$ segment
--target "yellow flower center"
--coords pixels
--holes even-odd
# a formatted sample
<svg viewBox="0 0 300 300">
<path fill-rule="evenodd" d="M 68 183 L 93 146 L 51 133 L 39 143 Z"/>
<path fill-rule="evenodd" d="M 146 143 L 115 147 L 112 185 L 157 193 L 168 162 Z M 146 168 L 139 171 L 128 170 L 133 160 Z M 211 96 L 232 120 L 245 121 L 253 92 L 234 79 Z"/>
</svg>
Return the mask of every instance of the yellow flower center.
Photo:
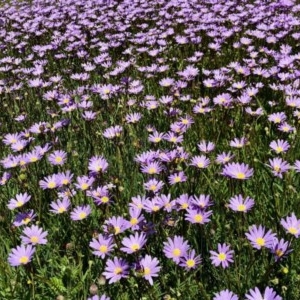
<svg viewBox="0 0 300 300">
<path fill-rule="evenodd" d="M 28 224 L 31 220 L 31 219 L 27 217 L 27 219 L 26 217 L 23 221 L 23 224 Z"/>
<path fill-rule="evenodd" d="M 186 261 L 186 265 L 190 268 L 194 267 L 195 265 L 195 261 L 193 259 L 189 259 Z"/>
<path fill-rule="evenodd" d="M 187 209 L 189 205 L 187 204 L 189 203 L 183 203 L 181 206 L 182 209 Z"/>
<path fill-rule="evenodd" d="M 69 180 L 67 179 L 63 179 L 62 181 L 63 185 L 65 185 L 69 184 Z"/>
<path fill-rule="evenodd" d="M 140 248 L 139 244 L 134 244 L 130 247 L 132 251 L 136 251 L 140 249 Z"/>
<path fill-rule="evenodd" d="M 278 154 L 279 153 L 283 152 L 283 148 L 279 146 L 278 147 L 277 146 L 275 150 Z"/>
<path fill-rule="evenodd" d="M 157 172 L 156 168 L 152 167 L 150 169 L 149 167 L 148 173 L 151 174 L 155 174 Z"/>
<path fill-rule="evenodd" d="M 149 275 L 151 273 L 151 269 L 147 267 L 145 267 L 144 270 L 144 275 Z"/>
<path fill-rule="evenodd" d="M 181 181 L 181 180 L 180 176 L 176 176 L 174 179 L 174 182 L 177 183 Z"/>
<path fill-rule="evenodd" d="M 30 259 L 26 256 L 22 256 L 19 260 L 20 263 L 23 264 L 27 264 L 29 260 Z"/>
<path fill-rule="evenodd" d="M 203 216 L 200 214 L 196 214 L 194 217 L 194 221 L 199 223 L 203 221 Z"/>
<path fill-rule="evenodd" d="M 56 187 L 56 183 L 53 181 L 52 181 L 48 183 L 48 188 L 50 188 L 51 189 Z"/>
<path fill-rule="evenodd" d="M 239 179 L 245 179 L 245 177 L 246 177 L 244 173 L 240 172 L 239 171 L 236 175 L 236 178 Z"/>
<path fill-rule="evenodd" d="M 122 273 L 123 269 L 120 267 L 116 267 L 114 270 L 114 274 L 117 275 L 121 273 Z"/>
<path fill-rule="evenodd" d="M 205 111 L 205 109 L 201 107 L 202 108 L 198 108 L 198 113 L 204 113 Z"/>
<path fill-rule="evenodd" d="M 88 215 L 84 212 L 80 212 L 82 213 L 79 213 L 79 219 L 83 219 Z"/>
<path fill-rule="evenodd" d="M 154 191 L 156 191 L 157 187 L 156 185 L 151 185 L 149 188 L 149 190 Z"/>
<path fill-rule="evenodd" d="M 154 142 L 158 143 L 159 142 L 161 141 L 161 138 L 157 137 L 155 139 L 154 137 Z"/>
<path fill-rule="evenodd" d="M 131 218 L 130 223 L 132 225 L 136 225 L 138 223 L 138 219 L 136 218 Z"/>
<path fill-rule="evenodd" d="M 104 197 L 101 197 L 101 202 L 103 203 L 107 203 L 109 200 L 110 199 L 106 196 L 102 196 Z"/>
<path fill-rule="evenodd" d="M 171 139 L 170 137 L 170 142 L 176 142 L 177 140 L 177 138 L 176 137 L 172 137 Z"/>
<path fill-rule="evenodd" d="M 274 120 L 275 123 L 280 123 L 281 121 L 282 120 L 278 117 L 275 117 Z"/>
<path fill-rule="evenodd" d="M 110 89 L 107 88 L 103 90 L 104 94 L 109 94 L 110 93 Z"/>
<path fill-rule="evenodd" d="M 181 252 L 181 250 L 177 248 L 176 247 L 173 251 L 173 255 L 176 257 L 180 256 Z"/>
<path fill-rule="evenodd" d="M 62 213 L 66 211 L 65 207 L 59 207 L 58 210 L 59 213 Z"/>
<path fill-rule="evenodd" d="M 115 226 L 114 228 L 115 232 L 115 234 L 121 233 L 119 232 L 121 231 L 119 226 Z"/>
<path fill-rule="evenodd" d="M 222 252 L 218 254 L 218 259 L 221 261 L 225 261 L 226 259 L 226 254 L 223 252 Z"/>
<path fill-rule="evenodd" d="M 276 256 L 280 257 L 283 256 L 284 252 L 279 249 L 275 251 Z"/>
<path fill-rule="evenodd" d="M 289 229 L 288 227 L 288 232 L 292 234 L 297 234 L 298 232 L 298 230 L 294 227 L 290 227 Z"/>
<path fill-rule="evenodd" d="M 62 157 L 59 156 L 55 158 L 55 162 L 58 163 L 62 162 Z"/>
<path fill-rule="evenodd" d="M 83 183 L 82 185 L 81 183 L 81 190 L 85 190 L 89 188 L 89 185 L 87 183 Z"/>
<path fill-rule="evenodd" d="M 20 207 L 24 204 L 23 203 L 22 201 L 18 201 L 16 204 L 16 207 Z"/>
<path fill-rule="evenodd" d="M 281 169 L 280 166 L 276 165 L 273 167 L 276 172 L 280 172 Z"/>
<path fill-rule="evenodd" d="M 242 212 L 246 210 L 246 206 L 244 204 L 240 204 L 237 206 L 237 210 L 239 211 L 243 211 Z"/>
<path fill-rule="evenodd" d="M 109 248 L 105 245 L 101 245 L 99 249 L 99 251 L 103 253 L 107 253 L 108 249 Z"/>
<path fill-rule="evenodd" d="M 200 168 L 203 168 L 204 166 L 205 165 L 201 162 L 200 162 L 196 165 Z"/>
<path fill-rule="evenodd" d="M 36 243 L 38 243 L 39 239 L 37 236 L 32 236 L 30 240 L 31 242 L 35 244 Z"/>
<path fill-rule="evenodd" d="M 36 157 L 31 157 L 30 160 L 31 162 L 35 162 L 39 159 Z"/>
<path fill-rule="evenodd" d="M 260 237 L 261 238 L 257 238 L 256 241 L 256 243 L 260 246 L 264 246 L 265 244 L 265 239 Z"/>
<path fill-rule="evenodd" d="M 152 207 L 152 211 L 156 212 L 157 211 L 161 208 L 157 205 L 155 205 Z"/>
</svg>

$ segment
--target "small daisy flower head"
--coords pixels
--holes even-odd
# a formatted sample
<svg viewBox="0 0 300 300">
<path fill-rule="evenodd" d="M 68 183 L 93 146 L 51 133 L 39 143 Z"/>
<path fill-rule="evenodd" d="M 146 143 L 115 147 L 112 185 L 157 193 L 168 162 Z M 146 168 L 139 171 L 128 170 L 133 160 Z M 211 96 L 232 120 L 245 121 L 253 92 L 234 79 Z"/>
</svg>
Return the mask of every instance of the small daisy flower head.
<svg viewBox="0 0 300 300">
<path fill-rule="evenodd" d="M 276 237 L 273 242 L 272 248 L 270 250 L 273 255 L 276 262 L 283 259 L 284 258 L 290 253 L 293 251 L 293 250 L 289 248 L 290 246 L 290 242 L 286 241 L 283 239 L 278 240 Z"/>
<path fill-rule="evenodd" d="M 95 180 L 95 178 L 94 177 L 84 176 L 78 176 L 77 178 L 77 182 L 74 184 L 77 189 L 83 191 L 85 191 L 90 188 L 93 183 Z"/>
<path fill-rule="evenodd" d="M 274 113 L 269 115 L 268 118 L 269 121 L 276 124 L 279 124 L 286 120 L 286 114 L 282 112 L 277 112 L 279 113 Z"/>
<path fill-rule="evenodd" d="M 195 251 L 196 250 L 192 249 L 188 251 L 187 255 L 186 255 L 180 259 L 180 266 L 184 268 L 185 268 L 186 271 L 189 271 L 195 269 L 201 264 L 202 260 L 200 255 L 197 256 Z"/>
<path fill-rule="evenodd" d="M 247 139 L 243 137 L 241 138 L 235 138 L 231 141 L 230 142 L 230 146 L 234 148 L 242 148 L 246 145 L 247 141 Z"/>
<path fill-rule="evenodd" d="M 227 289 L 225 290 L 223 290 L 218 293 L 216 293 L 213 299 L 214 300 L 238 300 L 238 296 L 232 292 Z"/>
<path fill-rule="evenodd" d="M 67 154 L 66 152 L 61 150 L 56 150 L 58 151 L 55 151 L 48 156 L 48 161 L 53 165 L 62 165 L 66 162 L 67 158 Z"/>
<path fill-rule="evenodd" d="M 79 221 L 87 218 L 91 213 L 91 209 L 90 205 L 82 205 L 84 206 L 79 206 L 75 207 L 71 213 L 71 219 L 74 221 Z"/>
<path fill-rule="evenodd" d="M 269 159 L 269 164 L 266 165 L 271 168 L 271 173 L 272 171 L 273 175 L 282 179 L 283 178 L 283 174 L 287 172 L 291 167 L 287 162 L 280 158 L 276 158 L 272 159 Z"/>
<path fill-rule="evenodd" d="M 117 235 L 123 232 L 127 229 L 129 228 L 128 223 L 128 221 L 122 217 L 118 216 L 114 216 L 105 221 L 103 228 L 105 233 Z"/>
<path fill-rule="evenodd" d="M 174 238 L 168 238 L 167 242 L 164 242 L 164 246 L 163 251 L 166 257 L 171 259 L 177 264 L 179 264 L 182 257 L 186 256 L 188 251 L 190 248 L 187 241 L 184 241 L 183 237 L 179 236 L 174 236 Z"/>
<path fill-rule="evenodd" d="M 147 280 L 151 284 L 149 285 L 153 285 L 153 277 L 158 277 L 158 274 L 161 268 L 159 265 L 159 262 L 157 258 L 156 257 L 152 257 L 149 255 L 145 255 L 145 257 L 141 259 L 139 263 L 139 268 L 142 270 L 137 270 L 141 272 L 141 276 Z"/>
<path fill-rule="evenodd" d="M 187 181 L 187 177 L 183 171 L 180 171 L 180 172 L 172 174 L 173 175 L 168 176 L 168 180 L 170 185 L 174 185 L 174 184 Z"/>
<path fill-rule="evenodd" d="M 250 178 L 251 177 L 252 177 L 254 172 L 252 168 L 250 168 L 247 164 L 243 163 L 230 163 L 226 165 L 225 165 L 222 172 L 222 175 L 232 178 L 241 180 L 245 180 Z"/>
<path fill-rule="evenodd" d="M 266 231 L 266 228 L 261 225 L 257 226 L 258 225 L 254 225 L 249 228 L 249 232 L 245 234 L 247 238 L 250 242 L 253 248 L 260 250 L 261 248 L 265 247 L 269 249 L 272 248 L 273 243 L 275 238 L 276 238 L 276 234 L 274 232 L 273 234 L 271 230 Z"/>
<path fill-rule="evenodd" d="M 228 206 L 231 210 L 238 212 L 248 212 L 254 205 L 254 201 L 252 198 L 248 197 L 245 198 L 241 195 L 236 195 L 231 198 Z"/>
<path fill-rule="evenodd" d="M 18 246 L 11 251 L 8 258 L 8 261 L 11 266 L 15 266 L 24 265 L 28 264 L 32 259 L 33 256 L 35 252 L 35 248 L 31 245 L 20 245 L 22 246 Z"/>
<path fill-rule="evenodd" d="M 263 293 L 256 287 L 255 288 L 250 290 L 248 294 L 245 295 L 246 299 L 247 300 L 256 300 L 260 299 L 271 300 L 282 300 L 282 297 L 276 294 L 276 293 L 272 288 L 268 287 L 267 286 Z"/>
<path fill-rule="evenodd" d="M 300 219 L 297 219 L 296 215 L 293 212 L 291 215 L 286 217 L 286 219 L 281 219 L 280 224 L 283 226 L 287 233 L 294 235 L 297 239 L 300 235 Z"/>
<path fill-rule="evenodd" d="M 222 153 L 217 155 L 216 162 L 219 164 L 226 164 L 231 160 L 233 159 L 234 155 L 230 152 L 222 152 Z"/>
<path fill-rule="evenodd" d="M 280 139 L 278 140 L 272 141 L 270 144 L 270 148 L 278 154 L 287 152 L 290 147 L 289 143 L 287 141 L 281 140 Z"/>
<path fill-rule="evenodd" d="M 105 270 L 103 273 L 103 277 L 104 275 L 106 279 L 109 279 L 109 284 L 111 284 L 118 281 L 122 278 L 124 278 L 128 277 L 129 273 L 129 265 L 124 259 L 116 257 L 113 258 L 115 259 L 108 259 L 106 263 Z"/>
<path fill-rule="evenodd" d="M 97 173 L 102 173 L 106 172 L 106 171 L 108 167 L 108 163 L 106 159 L 102 156 L 93 156 L 89 161 L 88 170 L 89 170 L 94 173 L 99 174 Z"/>
<path fill-rule="evenodd" d="M 224 269 L 230 266 L 228 265 L 233 262 L 233 257 L 234 251 L 232 250 L 230 250 L 230 246 L 224 243 L 225 244 L 218 244 L 218 251 L 210 251 L 211 256 L 210 258 L 214 266 L 218 266 L 221 265 Z"/>
<path fill-rule="evenodd" d="M 100 234 L 99 234 L 97 238 L 93 238 L 89 245 L 94 251 L 93 250 L 93 254 L 103 259 L 106 256 L 112 251 L 115 246 L 112 236 L 107 236 Z"/>
<path fill-rule="evenodd" d="M 50 203 L 50 208 L 51 206 L 50 212 L 57 214 L 61 214 L 69 210 L 70 205 L 71 207 L 71 203 L 69 199 L 70 198 L 64 197 L 63 199 L 59 199 Z"/>
<path fill-rule="evenodd" d="M 144 183 L 144 187 L 146 191 L 153 192 L 155 194 L 159 192 L 163 187 L 164 186 L 164 182 L 156 179 L 154 178 L 155 179 L 151 179 Z"/>
<path fill-rule="evenodd" d="M 122 243 L 122 244 L 124 247 L 119 248 L 124 252 L 130 254 L 134 253 L 142 249 L 146 242 L 146 237 L 144 233 L 139 234 L 137 231 L 135 234 L 128 237 L 123 238 Z"/>
<path fill-rule="evenodd" d="M 210 222 L 210 218 L 208 218 L 212 215 L 212 211 L 203 211 L 196 209 L 187 209 L 187 212 L 185 216 L 185 220 L 186 220 L 193 224 L 204 224 Z"/>
<path fill-rule="evenodd" d="M 30 244 L 34 245 L 39 244 L 47 244 L 47 238 L 48 233 L 47 231 L 43 231 L 43 229 L 35 225 L 30 226 L 32 227 L 25 227 L 21 236 L 22 243 L 25 244 Z"/>
<path fill-rule="evenodd" d="M 60 182 L 58 182 L 57 174 L 54 174 L 46 177 L 42 180 L 40 180 L 39 184 L 42 189 L 54 189 L 58 187 L 60 187 Z"/>
<path fill-rule="evenodd" d="M 151 162 L 141 167 L 141 172 L 144 173 L 152 175 L 155 174 L 159 174 L 161 171 L 162 173 L 163 167 L 160 163 L 156 162 Z"/>
<path fill-rule="evenodd" d="M 10 199 L 10 200 L 8 204 L 8 208 L 11 210 L 21 207 L 31 199 L 31 198 L 30 194 L 29 196 L 26 192 L 22 194 L 17 194 L 15 197 L 15 199 Z"/>
<path fill-rule="evenodd" d="M 208 153 L 214 150 L 215 148 L 215 144 L 212 142 L 203 140 L 197 145 L 198 147 L 198 148 L 201 152 Z"/>
<path fill-rule="evenodd" d="M 20 226 L 29 224 L 30 222 L 36 218 L 36 215 L 33 210 L 32 210 L 25 212 L 21 212 L 16 215 L 13 224 L 14 226 L 18 227 Z"/>
<path fill-rule="evenodd" d="M 209 157 L 208 159 L 205 155 L 201 155 L 199 156 L 192 157 L 192 159 L 190 165 L 193 166 L 194 166 L 199 169 L 204 169 L 208 167 L 210 163 Z"/>
</svg>

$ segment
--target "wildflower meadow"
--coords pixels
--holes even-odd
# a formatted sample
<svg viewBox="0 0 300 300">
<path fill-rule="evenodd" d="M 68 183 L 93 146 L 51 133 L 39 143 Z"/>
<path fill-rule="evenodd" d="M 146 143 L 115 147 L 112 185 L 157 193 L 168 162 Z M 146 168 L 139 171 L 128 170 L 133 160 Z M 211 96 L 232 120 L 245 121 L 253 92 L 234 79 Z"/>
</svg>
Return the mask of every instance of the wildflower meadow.
<svg viewBox="0 0 300 300">
<path fill-rule="evenodd" d="M 288 0 L 8 0 L 0 2 L 0 95 L 1 103 L 0 126 L 0 299 L 7 300 L 110 300 L 173 300 L 177 299 L 230 300 L 300 300 L 300 2 Z"/>
</svg>

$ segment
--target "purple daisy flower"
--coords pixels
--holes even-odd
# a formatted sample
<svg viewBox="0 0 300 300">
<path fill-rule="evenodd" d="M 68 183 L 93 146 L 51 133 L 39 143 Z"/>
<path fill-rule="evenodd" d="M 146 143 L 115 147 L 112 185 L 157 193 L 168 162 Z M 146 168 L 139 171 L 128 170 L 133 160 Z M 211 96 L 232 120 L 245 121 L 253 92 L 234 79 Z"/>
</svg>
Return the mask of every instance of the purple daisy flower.
<svg viewBox="0 0 300 300">
<path fill-rule="evenodd" d="M 254 172 L 252 168 L 250 168 L 247 164 L 241 163 L 230 163 L 226 165 L 225 165 L 222 172 L 222 175 L 227 176 L 231 178 L 242 180 L 245 180 L 251 177 L 251 175 L 252 177 Z"/>
<path fill-rule="evenodd" d="M 106 255 L 107 255 L 112 251 L 115 246 L 112 236 L 105 236 L 101 234 L 99 234 L 97 238 L 93 238 L 89 245 L 94 251 L 93 250 L 93 254 L 104 259 Z"/>
<path fill-rule="evenodd" d="M 25 227 L 23 230 L 23 235 L 21 235 L 21 239 L 24 244 L 30 244 L 34 245 L 39 244 L 46 244 L 47 242 L 46 235 L 47 237 L 48 233 L 47 231 L 43 231 L 43 229 L 35 225 L 30 226 L 32 227 Z"/>
<path fill-rule="evenodd" d="M 91 209 L 90 205 L 82 205 L 84 206 L 79 206 L 75 207 L 71 213 L 71 219 L 75 221 L 77 221 L 82 220 L 86 218 L 90 215 L 91 211 Z"/>
<path fill-rule="evenodd" d="M 197 145 L 198 147 L 198 148 L 201 152 L 208 153 L 214 150 L 215 148 L 215 144 L 212 142 L 203 140 Z"/>
<path fill-rule="evenodd" d="M 66 152 L 61 150 L 56 150 L 58 151 L 55 151 L 48 156 L 48 161 L 53 165 L 62 165 L 66 162 L 67 158 L 67 154 Z"/>
<path fill-rule="evenodd" d="M 250 210 L 254 205 L 254 201 L 253 199 L 248 197 L 245 198 L 244 199 L 242 195 L 237 195 L 230 198 L 230 201 L 228 207 L 234 211 L 241 212 L 246 212 Z"/>
<path fill-rule="evenodd" d="M 33 210 L 32 210 L 25 212 L 21 212 L 16 215 L 14 220 L 13 225 L 17 227 L 24 225 L 26 225 L 33 220 L 36 216 L 36 215 Z"/>
<path fill-rule="evenodd" d="M 272 141 L 270 144 L 270 148 L 276 152 L 277 154 L 282 153 L 288 152 L 287 151 L 290 147 L 289 143 L 287 141 L 281 140 L 280 139 L 278 140 Z"/>
<path fill-rule="evenodd" d="M 103 173 L 107 170 L 108 166 L 108 163 L 106 159 L 102 156 L 93 156 L 89 161 L 88 169 L 93 172 L 98 173 L 102 172 Z"/>
<path fill-rule="evenodd" d="M 71 204 L 70 200 L 68 198 L 64 197 L 63 199 L 59 199 L 50 203 L 50 207 L 53 209 L 50 209 L 50 211 L 56 214 L 60 214 L 66 212 L 69 208 Z"/>
<path fill-rule="evenodd" d="M 202 169 L 207 168 L 209 166 L 210 162 L 209 158 L 208 158 L 204 155 L 200 155 L 202 156 L 198 156 L 192 157 L 192 159 L 190 165 L 193 166 L 198 167 L 196 168 Z"/>
<path fill-rule="evenodd" d="M 22 246 L 17 246 L 17 248 L 12 249 L 11 253 L 9 255 L 8 260 L 11 266 L 16 266 L 28 264 L 32 259 L 33 255 L 35 252 L 35 248 L 31 245 L 20 245 Z"/>
<path fill-rule="evenodd" d="M 177 264 L 181 263 L 180 262 L 180 258 L 186 256 L 189 249 L 190 248 L 187 241 L 184 241 L 183 237 L 179 236 L 174 236 L 174 238 L 168 238 L 167 242 L 164 242 L 164 246 L 163 250 L 166 257 L 171 259 Z"/>
<path fill-rule="evenodd" d="M 103 228 L 105 233 L 112 233 L 115 235 L 119 234 L 123 232 L 127 229 L 129 228 L 128 223 L 129 222 L 122 217 L 118 216 L 119 217 L 114 216 L 105 221 Z"/>
<path fill-rule="evenodd" d="M 229 162 L 234 156 L 231 152 L 222 152 L 222 153 L 217 155 L 216 162 L 220 164 L 225 164 Z"/>
<path fill-rule="evenodd" d="M 145 255 L 145 257 L 141 259 L 139 263 L 139 267 L 141 267 L 142 275 L 142 277 L 149 281 L 150 285 L 153 285 L 153 278 L 151 277 L 158 277 L 158 274 L 161 268 L 159 265 L 159 262 L 157 258 L 153 258 L 149 255 Z"/>
<path fill-rule="evenodd" d="M 180 182 L 184 182 L 187 181 L 187 177 L 183 171 L 180 171 L 180 172 L 172 174 L 173 175 L 168 176 L 168 180 L 170 185 L 173 185 Z"/>
<path fill-rule="evenodd" d="M 210 222 L 210 221 L 209 217 L 212 215 L 212 211 L 206 211 L 191 209 L 187 209 L 187 212 L 185 216 L 185 220 L 186 220 L 193 224 L 204 224 Z"/>
<path fill-rule="evenodd" d="M 257 225 L 253 225 L 249 228 L 249 232 L 245 234 L 247 238 L 251 243 L 253 247 L 257 249 L 261 249 L 263 247 L 270 248 L 268 249 L 272 248 L 273 242 L 274 242 L 274 238 L 276 238 L 276 234 L 269 230 L 266 233 L 266 229 L 262 225 L 256 226 Z"/>
<path fill-rule="evenodd" d="M 276 177 L 283 178 L 283 173 L 287 172 L 291 167 L 288 163 L 280 158 L 275 158 L 273 159 L 269 159 L 269 164 L 267 164 L 271 169 L 271 171 Z"/>
<path fill-rule="evenodd" d="M 291 216 L 287 216 L 286 219 L 281 219 L 280 224 L 285 228 L 287 233 L 289 233 L 293 235 L 297 238 L 299 237 L 300 233 L 300 219 L 297 219 L 296 215 L 293 213 L 292 212 Z"/>
<path fill-rule="evenodd" d="M 180 259 L 180 266 L 186 268 L 184 269 L 188 271 L 194 269 L 195 269 L 200 265 L 202 260 L 200 255 L 197 256 L 195 251 L 196 250 L 192 249 L 188 251 L 187 255 L 186 255 Z"/>
<path fill-rule="evenodd" d="M 272 288 L 268 287 L 267 286 L 263 294 L 260 291 L 256 286 L 255 288 L 250 290 L 248 294 L 245 295 L 246 299 L 249 300 L 256 300 L 260 299 L 269 300 L 282 300 L 282 297 L 276 294 L 276 293 Z"/>
<path fill-rule="evenodd" d="M 143 248 L 146 242 L 146 237 L 144 233 L 139 234 L 137 231 L 135 234 L 128 237 L 123 238 L 122 243 L 122 245 L 125 247 L 121 247 L 120 250 L 126 253 L 131 254 L 136 252 Z"/>
<path fill-rule="evenodd" d="M 58 182 L 57 175 L 55 174 L 45 177 L 43 180 L 40 180 L 39 184 L 42 189 L 54 189 L 60 186 L 60 183 Z"/>
<path fill-rule="evenodd" d="M 218 293 L 216 293 L 213 299 L 214 300 L 238 300 L 238 296 L 236 295 L 232 292 L 227 289 L 225 290 L 223 290 Z"/>
<path fill-rule="evenodd" d="M 25 192 L 24 194 L 17 194 L 15 197 L 15 199 L 10 199 L 9 203 L 8 204 L 8 208 L 11 210 L 21 207 L 31 199 L 31 196 L 29 195 Z"/>
<path fill-rule="evenodd" d="M 270 250 L 271 252 L 274 256 L 276 262 L 282 259 L 287 256 L 287 255 L 293 251 L 292 249 L 289 249 L 290 245 L 290 242 L 286 241 L 283 239 L 278 240 L 276 237 L 273 242 L 272 248 Z"/>
<path fill-rule="evenodd" d="M 122 278 L 124 278 L 128 277 L 129 273 L 129 266 L 127 262 L 124 259 L 120 258 L 114 257 L 114 259 L 108 259 L 106 263 L 105 272 L 103 272 L 103 275 L 107 278 L 105 279 L 109 279 L 109 284 L 111 284 L 118 281 Z"/>
<path fill-rule="evenodd" d="M 225 244 L 218 244 L 218 252 L 212 251 L 210 251 L 211 256 L 210 258 L 212 262 L 213 265 L 217 266 L 222 265 L 222 266 L 224 269 L 230 266 L 228 264 L 233 262 L 233 257 L 234 251 L 232 250 L 230 250 L 230 246 L 224 243 Z"/>
</svg>

